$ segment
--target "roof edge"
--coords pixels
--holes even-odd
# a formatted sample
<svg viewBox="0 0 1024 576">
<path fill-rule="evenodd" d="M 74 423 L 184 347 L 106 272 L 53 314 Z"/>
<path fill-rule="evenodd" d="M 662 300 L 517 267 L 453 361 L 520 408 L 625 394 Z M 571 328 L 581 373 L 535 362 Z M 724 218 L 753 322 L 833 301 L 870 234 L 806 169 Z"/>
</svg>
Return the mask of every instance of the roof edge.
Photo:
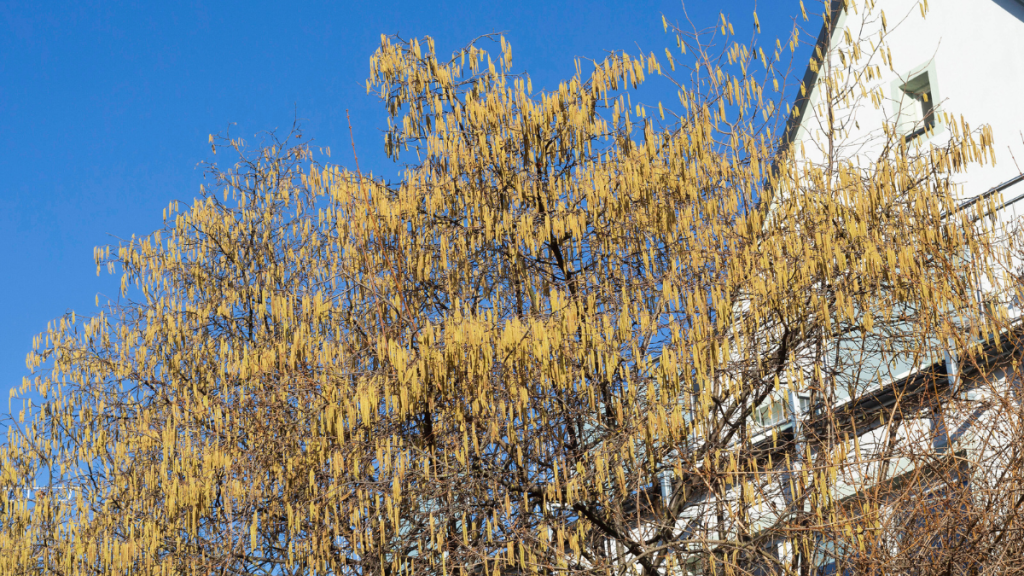
<svg viewBox="0 0 1024 576">
<path fill-rule="evenodd" d="M 828 13 L 824 15 L 825 21 L 818 35 L 810 62 L 800 84 L 800 89 L 789 117 L 786 122 L 786 126 L 778 152 L 783 153 L 787 150 L 795 138 L 798 132 L 806 110 L 809 105 L 813 91 L 817 84 L 822 65 L 827 57 L 831 47 L 831 41 L 842 12 L 846 7 L 846 0 L 829 0 Z M 1024 0 L 1016 0 L 1023 3 Z"/>
</svg>

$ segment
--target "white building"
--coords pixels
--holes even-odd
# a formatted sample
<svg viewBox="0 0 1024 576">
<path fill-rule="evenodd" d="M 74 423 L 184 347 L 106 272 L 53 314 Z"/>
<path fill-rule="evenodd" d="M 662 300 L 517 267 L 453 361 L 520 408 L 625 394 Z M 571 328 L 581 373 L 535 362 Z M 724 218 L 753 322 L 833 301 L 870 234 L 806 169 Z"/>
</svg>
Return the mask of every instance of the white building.
<svg viewBox="0 0 1024 576">
<path fill-rule="evenodd" d="M 1024 129 L 1024 11 L 1024 0 L 832 0 L 818 40 L 817 57 L 808 69 L 782 144 L 809 162 L 827 163 L 830 158 L 877 158 L 894 139 L 921 152 L 946 143 L 952 135 L 978 130 L 979 138 L 988 139 L 995 154 L 981 153 L 980 163 L 954 175 L 960 210 L 981 210 L 1009 231 L 1024 213 Z M 943 497 L 941 486 L 953 473 L 976 504 L 998 506 L 1024 496 L 1024 487 L 1000 485 L 1000 473 L 1016 463 L 1016 453 L 1006 442 L 1024 427 L 1017 363 L 1021 351 L 1008 349 L 990 338 L 974 340 L 980 354 L 969 363 L 961 362 L 952 346 L 941 356 L 908 360 L 899 356 L 872 358 L 870 374 L 849 377 L 855 382 L 827 408 L 843 423 L 851 458 L 831 482 L 836 503 L 854 508 L 859 496 L 884 483 L 892 485 L 929 476 L 921 467 L 944 467 L 944 481 L 915 489 L 922 502 Z M 799 390 L 781 394 L 755 411 L 754 419 L 766 444 L 770 438 L 788 437 L 793 464 L 778 477 L 776 494 L 751 505 L 744 518 L 749 534 L 769 533 L 794 512 L 792 478 L 799 475 L 804 439 L 815 434 L 824 406 L 808 406 Z M 795 570 L 795 562 L 817 574 L 854 573 L 855 535 L 829 534 L 827 524 L 820 528 L 815 552 L 800 557 L 785 534 L 761 538 L 768 561 L 750 568 L 750 573 L 771 574 Z M 676 526 L 680 539 L 701 530 L 709 541 L 730 539 L 730 528 L 722 528 L 722 496 L 698 492 L 685 496 L 688 505 Z M 934 558 L 935 541 L 915 539 L 913 518 L 923 510 L 935 512 L 931 503 L 912 511 L 901 501 L 892 513 L 892 553 L 905 563 L 892 569 L 907 571 L 906 560 L 919 553 L 923 565 Z M 1010 319 L 1020 319 L 1018 266 L 986 284 L 988 293 L 979 295 L 979 307 L 999 305 Z M 859 79 L 845 78 L 845 88 L 866 91 L 843 96 L 844 85 L 829 74 L 843 69 L 858 44 L 883 47 L 868 64 L 873 72 Z M 951 573 L 967 573 L 979 566 L 951 565 Z M 675 497 L 671 483 L 661 485 L 662 497 Z M 743 497 L 734 486 L 725 497 L 738 501 Z M 900 427 L 889 425 L 899 410 Z M 685 569 L 692 574 L 700 570 L 697 563 Z"/>
<path fill-rule="evenodd" d="M 844 9 L 842 0 L 831 0 L 834 26 L 822 28 L 819 46 L 828 45 L 835 65 L 840 65 L 839 51 L 859 38 L 871 41 L 885 28 L 890 62 L 875 61 L 882 78 L 872 82 L 881 89 L 886 100 L 877 107 L 858 106 L 854 118 L 861 128 L 853 127 L 847 141 L 854 142 L 884 122 L 897 124 L 900 131 L 921 145 L 948 137 L 947 115 L 966 120 L 972 127 L 991 126 L 997 155 L 995 165 L 973 170 L 962 181 L 964 197 L 972 197 L 1006 182 L 1024 171 L 1024 107 L 1017 105 L 1024 90 L 1024 0 L 875 0 L 875 10 L 868 10 L 858 2 L 850 2 L 851 9 Z M 809 149 L 824 141 L 822 121 L 814 114 L 825 89 L 818 83 L 819 71 L 809 69 L 804 84 L 815 86 L 809 98 L 797 100 L 802 111 L 793 140 Z"/>
<path fill-rule="evenodd" d="M 887 152 L 880 134 L 892 129 L 907 145 L 922 153 L 946 143 L 953 134 L 980 129 L 982 138 L 991 138 L 994 158 L 983 153 L 982 165 L 973 165 L 954 176 L 961 210 L 979 210 L 993 217 L 1002 231 L 1015 232 L 1024 208 L 1024 120 L 1024 20 L 1024 0 L 879 0 L 868 2 L 833 0 L 818 40 L 817 58 L 808 69 L 783 143 L 809 162 L 829 163 L 830 159 L 859 157 L 868 162 Z M 911 476 L 920 479 L 923 463 L 957 462 L 946 470 L 962 470 L 964 486 L 975 501 L 999 505 L 1012 487 L 1000 485 L 1000 474 L 1014 464 L 1006 442 L 1021 425 L 1019 373 L 1016 364 L 1021 352 L 998 346 L 991 336 L 976 342 L 982 353 L 968 367 L 950 349 L 943 358 L 916 359 L 877 357 L 871 362 L 876 371 L 850 387 L 849 395 L 838 394 L 831 410 L 850 418 L 849 433 L 861 453 L 834 479 L 834 498 L 850 502 L 883 482 L 893 484 Z M 820 405 L 806 412 L 792 394 L 760 410 L 764 424 L 796 435 L 811 434 Z M 987 293 L 979 294 L 979 307 L 999 305 L 1010 319 L 1019 319 L 1020 256 L 993 282 L 985 282 Z M 869 64 L 875 73 L 860 79 L 867 92 L 844 99 L 843 82 L 831 74 L 845 68 L 857 43 L 884 47 Z M 818 573 L 853 573 L 849 540 L 843 545 L 825 535 L 811 564 Z M 912 538 L 913 522 L 905 519 L 906 525 L 893 527 L 895 548 L 914 546 L 927 550 L 933 544 Z M 894 435 L 885 421 L 898 416 L 904 423 Z M 918 492 L 923 500 L 940 488 L 922 487 Z M 781 547 L 772 554 L 781 559 L 791 553 Z M 777 515 L 767 514 L 763 525 L 771 526 Z M 893 438 L 905 448 L 892 450 Z M 952 573 L 978 568 L 959 566 Z M 846 77 L 848 89 L 859 83 Z"/>
<path fill-rule="evenodd" d="M 980 160 L 954 175 L 952 184 L 963 211 L 980 211 L 997 216 L 1001 233 L 1015 232 L 1024 209 L 1024 107 L 1017 105 L 1024 93 L 1024 0 L 828 0 L 830 14 L 819 35 L 815 58 L 805 74 L 782 144 L 810 163 L 826 164 L 850 157 L 868 162 L 887 153 L 884 148 L 894 140 L 883 133 L 892 129 L 918 155 L 947 143 L 953 133 L 981 132 L 979 140 L 990 139 L 994 156 L 982 151 Z M 997 300 L 1014 315 L 1021 314 L 1010 289 L 1024 269 L 1024 263 L 1018 259 L 989 287 L 992 294 L 979 295 L 980 300 Z M 861 62 L 861 68 L 873 72 L 857 81 L 845 71 L 854 46 L 885 46 Z M 904 377 L 932 362 L 908 364 L 897 359 L 878 359 L 889 381 Z M 778 410 L 766 410 L 766 414 L 779 414 Z"/>
</svg>

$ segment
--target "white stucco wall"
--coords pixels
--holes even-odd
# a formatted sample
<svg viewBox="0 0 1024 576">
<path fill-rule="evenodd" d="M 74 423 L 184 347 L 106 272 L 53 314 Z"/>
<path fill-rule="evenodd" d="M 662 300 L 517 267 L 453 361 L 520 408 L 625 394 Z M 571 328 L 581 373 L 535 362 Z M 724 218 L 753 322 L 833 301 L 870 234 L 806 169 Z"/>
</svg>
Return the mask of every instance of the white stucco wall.
<svg viewBox="0 0 1024 576">
<path fill-rule="evenodd" d="M 869 166 L 883 154 L 884 146 L 893 142 L 884 131 L 900 124 L 901 106 L 907 98 L 900 86 L 927 69 L 939 121 L 934 130 L 911 141 L 916 154 L 925 154 L 930 146 L 943 147 L 954 131 L 991 129 L 994 159 L 985 155 L 984 162 L 968 162 L 964 170 L 951 176 L 962 200 L 976 197 L 1024 172 L 1024 2 L 1020 0 L 929 0 L 927 14 L 923 14 L 921 0 L 875 0 L 873 9 L 863 0 L 850 0 L 851 8 L 841 14 L 832 36 L 831 49 L 802 118 L 793 147 L 811 163 L 821 165 L 853 159 L 861 166 Z M 1011 316 L 1019 317 L 1024 307 L 1012 288 L 1024 272 L 1024 261 L 1018 244 L 1008 266 L 995 261 L 997 287 L 983 279 L 983 298 L 1001 303 Z M 1024 200 L 1000 209 L 999 220 L 1007 233 L 1016 228 L 1017 240 L 1024 239 Z M 871 54 L 883 38 L 884 50 L 855 63 L 861 82 L 842 72 L 857 44 L 865 55 Z M 1006 202 L 1024 193 L 1024 180 L 1002 191 L 1001 199 Z M 838 103 L 828 108 L 829 94 L 846 94 L 831 101 Z M 904 373 L 915 366 L 899 364 Z M 829 137 L 829 118 L 836 131 Z M 935 360 L 925 358 L 920 360 L 927 366 Z"/>
<path fill-rule="evenodd" d="M 843 15 L 833 37 L 833 46 L 845 47 L 845 32 L 869 42 L 882 30 L 879 9 L 885 12 L 889 33 L 886 40 L 891 48 L 892 68 L 876 59 L 880 76 L 865 84 L 882 90 L 884 99 L 875 107 L 867 96 L 855 101 L 852 107 L 838 113 L 851 120 L 849 133 L 843 136 L 841 157 L 861 156 L 870 161 L 880 150 L 874 145 L 885 124 L 895 122 L 894 82 L 899 86 L 901 77 L 930 66 L 939 111 L 975 129 L 989 125 L 994 137 L 995 164 L 975 165 L 955 177 L 964 199 L 976 196 L 1019 175 L 1024 168 L 1024 0 L 928 0 L 930 11 L 922 18 L 919 0 L 876 0 L 877 9 L 869 15 L 862 10 Z M 977 394 L 950 403 L 943 412 L 944 428 L 951 437 L 948 449 L 934 446 L 936 430 L 931 413 L 916 414 L 898 427 L 896 451 L 887 451 L 886 427 L 865 431 L 847 446 L 848 461 L 836 481 L 834 497 L 842 500 L 881 481 L 913 470 L 917 463 L 956 450 L 963 450 L 976 466 L 984 462 L 989 465 L 974 474 L 980 497 L 991 490 L 994 498 L 1010 428 L 1024 427 L 1024 412 L 1019 410 L 1020 400 L 1008 391 L 1008 383 L 1015 380 L 1003 370 L 983 377 L 975 375 L 969 384 Z M 764 483 L 756 503 L 747 511 L 755 531 L 782 519 L 790 508 L 781 482 L 786 476 L 780 473 L 774 481 Z M 805 150 L 810 161 L 823 161 L 827 148 L 814 107 L 822 101 L 819 95 L 813 95 L 794 144 Z M 697 517 L 709 534 L 715 534 L 714 499 L 705 494 L 697 497 L 680 519 L 676 529 L 683 534 L 686 522 Z M 950 135 L 948 128 L 939 127 L 932 135 L 915 139 L 915 145 L 941 145 Z M 1004 193 L 1004 200 L 1024 193 L 1024 181 Z M 733 505 L 741 500 L 734 486 L 722 498 Z M 1024 200 L 1003 215 L 1024 214 Z M 879 465 L 884 460 L 890 464 L 883 477 Z M 838 52 L 831 55 L 838 65 Z"/>
<path fill-rule="evenodd" d="M 885 14 L 888 32 L 886 42 L 891 49 L 892 67 L 878 59 L 873 60 L 882 77 L 867 84 L 881 89 L 886 99 L 877 109 L 865 97 L 856 102 L 853 110 L 847 111 L 858 125 L 844 139 L 849 151 L 856 151 L 870 157 L 874 149 L 864 145 L 884 122 L 894 122 L 900 93 L 892 84 L 908 79 L 908 75 L 930 65 L 935 77 L 931 80 L 939 95 L 939 110 L 967 123 L 973 130 L 987 124 L 992 127 L 996 160 L 995 165 L 973 166 L 958 178 L 962 196 L 969 199 L 1019 174 L 1024 168 L 1024 4 L 1017 0 L 930 0 L 928 13 L 922 17 L 919 0 L 878 0 L 874 11 L 867 11 L 859 0 L 853 0 L 859 7 L 844 14 L 833 36 L 833 46 L 842 49 L 849 47 L 844 34 L 874 42 L 882 30 L 881 13 Z M 815 108 L 822 100 L 819 93 L 815 93 L 797 136 L 797 145 L 805 148 L 812 159 L 825 151 L 819 148 L 824 141 Z M 940 143 L 950 134 L 940 125 L 933 136 L 918 139 L 917 144 Z M 839 54 L 833 51 L 831 57 L 834 64 L 839 65 Z M 1024 192 L 1022 184 L 1013 195 Z"/>
<path fill-rule="evenodd" d="M 971 126 L 990 125 L 994 134 L 996 165 L 973 168 L 964 180 L 966 196 L 973 196 L 1010 179 L 1021 171 L 1014 162 L 1024 167 L 1024 81 L 1024 6 L 1015 0 L 931 0 L 927 17 L 921 18 L 913 0 L 883 0 L 882 5 L 892 5 L 892 15 L 909 14 L 893 36 L 893 68 L 898 71 L 908 71 L 929 61 L 934 61 L 944 111 L 964 118 Z"/>
</svg>

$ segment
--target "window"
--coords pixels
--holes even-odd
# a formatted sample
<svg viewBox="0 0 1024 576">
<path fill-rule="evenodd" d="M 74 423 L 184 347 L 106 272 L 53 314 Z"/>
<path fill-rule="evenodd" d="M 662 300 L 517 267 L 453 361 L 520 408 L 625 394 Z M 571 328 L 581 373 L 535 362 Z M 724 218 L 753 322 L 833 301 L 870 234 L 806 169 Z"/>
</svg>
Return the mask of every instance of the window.
<svg viewBox="0 0 1024 576">
<path fill-rule="evenodd" d="M 783 424 L 789 421 L 792 414 L 792 409 L 789 400 L 784 397 L 770 397 L 755 410 L 753 416 L 753 420 L 758 426 L 771 427 Z M 802 393 L 796 395 L 796 402 L 798 402 L 798 414 L 805 414 L 808 408 L 809 398 L 805 395 Z"/>
<path fill-rule="evenodd" d="M 777 399 L 773 399 L 761 405 L 755 413 L 754 420 L 758 425 L 767 427 L 777 425 L 786 422 L 789 417 L 788 410 L 782 400 Z"/>
<path fill-rule="evenodd" d="M 938 111 L 939 97 L 936 72 L 934 62 L 930 62 L 917 68 L 893 82 L 892 93 L 897 131 L 908 143 L 922 137 L 934 134 L 941 126 L 940 117 Z"/>
<path fill-rule="evenodd" d="M 816 549 L 813 556 L 814 573 L 818 576 L 850 576 L 854 574 L 852 567 L 853 562 L 856 557 L 856 553 L 847 549 L 843 540 L 833 535 L 818 533 L 816 537 Z"/>
<path fill-rule="evenodd" d="M 962 480 L 954 477 L 951 485 L 934 488 L 916 498 L 909 498 L 898 504 L 896 526 L 901 527 L 895 536 L 897 553 L 908 565 L 927 566 L 949 566 L 954 574 L 968 574 L 974 563 L 973 558 L 959 551 L 968 536 L 967 527 L 971 525 L 973 514 L 970 508 L 970 490 L 965 476 Z"/>
<path fill-rule="evenodd" d="M 909 128 L 904 138 L 908 142 L 934 129 L 935 125 L 934 102 L 928 74 L 924 72 L 899 88 L 903 91 L 901 107 L 901 123 L 906 122 Z"/>
</svg>

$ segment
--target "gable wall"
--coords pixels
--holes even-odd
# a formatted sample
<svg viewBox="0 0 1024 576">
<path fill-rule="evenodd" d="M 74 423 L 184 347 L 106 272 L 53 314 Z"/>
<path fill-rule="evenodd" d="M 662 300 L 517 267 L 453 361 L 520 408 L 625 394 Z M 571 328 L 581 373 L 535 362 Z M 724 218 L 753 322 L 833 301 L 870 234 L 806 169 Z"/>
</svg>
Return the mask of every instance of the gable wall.
<svg viewBox="0 0 1024 576">
<path fill-rule="evenodd" d="M 849 153 L 856 150 L 868 158 L 878 151 L 865 144 L 884 122 L 895 122 L 900 80 L 912 72 L 931 65 L 940 96 L 940 110 L 966 121 L 972 129 L 990 124 L 994 135 L 996 161 L 994 166 L 972 166 L 970 172 L 959 177 L 964 198 L 977 195 L 1019 174 L 1024 168 L 1024 13 L 1024 0 L 930 0 L 928 15 L 922 19 L 918 0 L 877 0 L 877 10 L 868 14 L 858 3 L 858 10 L 848 10 L 840 19 L 833 37 L 833 45 L 845 49 L 844 30 L 848 30 L 854 38 L 876 39 L 881 29 L 880 9 L 884 11 L 890 33 L 886 39 L 892 50 L 892 70 L 876 58 L 873 63 L 879 65 L 882 78 L 869 84 L 882 89 L 886 99 L 877 110 L 866 100 L 858 102 L 848 116 L 860 125 L 845 138 Z M 827 147 L 815 109 L 822 101 L 820 89 L 816 89 L 796 137 L 795 146 L 802 146 L 811 159 L 822 158 Z M 949 134 L 940 126 L 933 136 L 919 141 L 940 144 Z M 832 60 L 838 66 L 839 56 L 833 50 Z"/>
</svg>

